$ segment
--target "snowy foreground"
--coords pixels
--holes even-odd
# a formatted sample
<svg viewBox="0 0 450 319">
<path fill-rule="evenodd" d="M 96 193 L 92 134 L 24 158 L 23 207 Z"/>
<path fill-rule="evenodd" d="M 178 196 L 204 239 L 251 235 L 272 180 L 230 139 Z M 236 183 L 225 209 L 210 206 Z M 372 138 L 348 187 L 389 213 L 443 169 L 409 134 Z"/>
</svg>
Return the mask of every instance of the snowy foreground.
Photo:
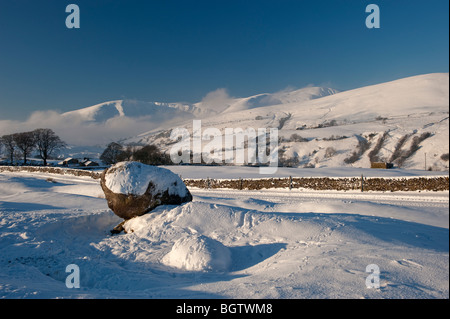
<svg viewBox="0 0 450 319">
<path fill-rule="evenodd" d="M 121 221 L 108 208 L 98 181 L 83 177 L 30 173 L 0 173 L 0 298 L 449 298 L 449 192 L 378 193 L 293 191 L 283 190 L 252 191 L 191 189 L 195 201 L 179 206 L 161 206 L 152 213 L 132 220 L 125 224 L 128 233 L 110 237 L 109 231 Z M 66 266 L 76 264 L 80 270 L 80 288 L 66 288 Z M 366 287 L 366 266 L 376 264 L 380 271 L 379 289 Z"/>
</svg>

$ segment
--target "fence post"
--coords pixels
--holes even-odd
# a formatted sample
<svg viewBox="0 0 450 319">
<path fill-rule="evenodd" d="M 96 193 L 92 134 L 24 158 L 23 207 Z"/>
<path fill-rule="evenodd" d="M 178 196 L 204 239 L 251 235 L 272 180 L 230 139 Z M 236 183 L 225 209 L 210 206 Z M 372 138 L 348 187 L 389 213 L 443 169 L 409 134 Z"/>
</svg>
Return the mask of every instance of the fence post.
<svg viewBox="0 0 450 319">
<path fill-rule="evenodd" d="M 364 178 L 362 173 L 361 176 L 361 192 L 364 192 Z"/>
<path fill-rule="evenodd" d="M 289 178 L 289 190 L 292 190 L 292 188 L 293 184 L 292 186 L 293 180 L 291 175 Z"/>
</svg>

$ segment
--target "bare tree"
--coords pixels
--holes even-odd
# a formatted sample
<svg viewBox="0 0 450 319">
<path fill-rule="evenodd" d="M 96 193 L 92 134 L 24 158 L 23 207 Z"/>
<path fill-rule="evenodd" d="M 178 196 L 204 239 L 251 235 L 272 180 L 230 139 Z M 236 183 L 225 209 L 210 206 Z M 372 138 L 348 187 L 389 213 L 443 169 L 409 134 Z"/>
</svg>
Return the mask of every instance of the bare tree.
<svg viewBox="0 0 450 319">
<path fill-rule="evenodd" d="M 14 160 L 14 155 L 16 148 L 16 147 L 13 136 L 12 134 L 8 135 L 3 135 L 0 139 L 1 142 L 4 146 L 7 154 L 10 160 L 10 164 L 12 165 Z"/>
<path fill-rule="evenodd" d="M 123 157 L 125 151 L 123 149 L 122 145 L 119 144 L 115 142 L 111 142 L 106 148 L 100 157 L 101 160 L 106 164 L 110 165 L 119 162 L 119 158 Z"/>
<path fill-rule="evenodd" d="M 35 140 L 34 132 L 24 132 L 20 133 L 17 133 L 13 134 L 13 138 L 14 142 L 18 149 L 22 152 L 23 160 L 23 164 L 27 164 L 27 159 L 36 145 Z"/>
<path fill-rule="evenodd" d="M 426 139 L 432 136 L 432 133 L 428 132 L 424 132 L 419 136 L 414 136 L 413 140 L 411 144 L 410 149 L 403 151 L 400 157 L 397 161 L 398 167 L 402 167 L 405 161 L 414 154 L 421 148 L 420 143 Z"/>
<path fill-rule="evenodd" d="M 330 158 L 335 155 L 337 151 L 336 150 L 335 148 L 331 147 L 327 147 L 325 151 L 325 156 L 326 158 Z"/>
<path fill-rule="evenodd" d="M 295 133 L 294 134 L 293 133 L 288 141 L 293 142 L 307 142 L 310 141 L 306 138 L 303 138 L 303 137 Z"/>
<path fill-rule="evenodd" d="M 159 150 L 157 146 L 153 145 L 147 145 L 136 151 L 133 154 L 133 156 L 134 160 L 145 164 L 152 165 L 168 165 L 172 164 L 172 163 L 169 156 L 163 153 Z"/>
<path fill-rule="evenodd" d="M 371 162 L 377 162 L 381 161 L 380 156 L 379 158 L 378 154 L 383 146 L 388 136 L 388 131 L 385 131 L 382 136 L 378 139 L 377 143 L 374 148 L 374 149 L 370 151 L 368 155 Z"/>
<path fill-rule="evenodd" d="M 118 162 L 125 161 L 133 161 L 134 159 L 134 153 L 141 147 L 130 145 L 126 145 L 126 149 L 125 147 L 122 152 L 119 155 L 117 159 Z"/>
<path fill-rule="evenodd" d="M 35 142 L 36 147 L 39 152 L 40 157 L 43 159 L 43 165 L 47 167 L 47 161 L 53 152 L 62 148 L 66 146 L 66 143 L 61 140 L 55 133 L 52 129 L 45 128 L 45 129 L 40 128 L 33 131 Z"/>
</svg>

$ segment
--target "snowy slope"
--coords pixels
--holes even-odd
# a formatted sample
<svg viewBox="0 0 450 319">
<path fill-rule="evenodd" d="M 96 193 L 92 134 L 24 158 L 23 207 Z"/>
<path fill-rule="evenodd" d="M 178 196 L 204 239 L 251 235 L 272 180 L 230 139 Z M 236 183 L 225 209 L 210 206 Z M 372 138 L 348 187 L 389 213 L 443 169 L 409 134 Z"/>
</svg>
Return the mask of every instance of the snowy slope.
<svg viewBox="0 0 450 319">
<path fill-rule="evenodd" d="M 225 108 L 222 114 L 224 114 L 253 109 L 268 106 L 295 103 L 300 103 L 338 93 L 338 91 L 330 88 L 320 87 L 309 87 L 293 91 L 287 90 L 271 94 L 269 93 L 260 94 L 246 98 L 235 99 L 230 102 L 229 106 Z M 198 107 L 202 107 L 201 102 Z"/>
<path fill-rule="evenodd" d="M 101 123 L 116 117 L 143 118 L 147 118 L 152 121 L 168 119 L 169 116 L 174 117 L 184 117 L 184 119 L 195 117 L 200 118 L 218 115 L 217 110 L 211 109 L 209 103 L 213 102 L 207 100 L 193 104 L 189 103 L 175 103 L 147 102 L 135 100 L 115 100 L 101 103 L 91 106 L 68 112 L 62 114 L 63 117 L 80 121 L 94 122 Z M 253 96 L 246 98 L 231 98 L 226 101 L 227 104 L 220 107 L 223 111 L 219 113 L 228 113 L 255 108 L 277 104 L 283 104 L 297 102 L 302 102 L 318 98 L 337 93 L 335 89 L 318 87 L 310 87 L 291 91 L 287 90 L 271 94 L 267 93 Z M 166 115 L 165 119 L 161 116 Z"/>
<path fill-rule="evenodd" d="M 389 162 L 395 159 L 394 163 L 400 167 L 414 169 L 425 169 L 425 152 L 427 157 L 426 169 L 448 170 L 448 160 L 440 158 L 449 152 L 448 130 L 449 126 L 449 73 L 438 73 L 411 77 L 394 81 L 338 93 L 305 100 L 293 98 L 285 95 L 278 99 L 264 95 L 243 99 L 227 108 L 222 114 L 202 119 L 202 128 L 214 127 L 224 132 L 224 128 L 264 128 L 273 127 L 279 129 L 281 158 L 279 162 L 297 167 L 336 167 L 345 166 L 370 167 L 369 154 L 373 151 L 373 157 L 381 161 Z M 123 143 L 154 143 L 169 151 L 172 142 L 168 137 L 173 126 L 158 129 L 123 141 Z M 357 145 L 361 140 L 369 146 L 354 162 L 345 161 L 357 150 Z M 425 133 L 430 133 L 428 137 L 419 143 L 418 150 L 407 155 L 415 139 Z M 192 130 L 192 120 L 184 122 L 183 127 Z M 406 156 L 401 162 L 394 154 L 397 147 L 397 153 Z M 304 139 L 298 142 L 292 137 L 293 133 Z M 276 104 L 267 106 L 260 101 L 270 101 Z M 386 134 L 376 150 L 377 141 L 386 133 Z M 332 148 L 332 154 L 326 152 L 328 148 Z M 403 137 L 404 144 L 399 145 Z"/>
<path fill-rule="evenodd" d="M 223 132 L 227 128 L 279 128 L 279 165 L 303 168 L 338 167 L 356 167 L 369 168 L 371 161 L 393 162 L 399 168 L 448 171 L 449 138 L 449 73 L 436 73 L 416 76 L 342 92 L 323 87 L 308 87 L 297 90 L 287 90 L 275 93 L 265 93 L 243 98 L 231 98 L 223 90 L 210 94 L 199 103 L 167 103 L 130 100 L 116 100 L 65 113 L 55 120 L 61 127 L 57 130 L 63 138 L 72 141 L 64 156 L 81 157 L 85 154 L 100 154 L 109 142 L 116 141 L 122 144 L 156 144 L 167 153 L 175 142 L 169 138 L 173 128 L 184 127 L 191 131 L 194 119 L 202 119 L 202 128 L 217 128 Z M 366 147 L 360 150 L 361 142 Z M 82 146 L 90 146 L 89 151 Z"/>
<path fill-rule="evenodd" d="M 64 113 L 63 116 L 70 118 L 76 118 L 87 121 L 104 121 L 111 117 L 120 116 L 124 116 L 123 108 L 122 105 L 122 101 L 118 100 L 119 101 L 113 101 L 102 103 L 92 106 L 77 110 Z"/>
<path fill-rule="evenodd" d="M 161 206 L 152 213 L 133 219 L 126 223 L 127 234 L 109 236 L 108 231 L 121 221 L 108 208 L 98 181 L 83 177 L 30 173 L 0 173 L 0 298 L 310 298 L 449 298 L 448 192 L 389 194 L 345 192 L 323 193 L 282 192 L 278 191 L 240 192 L 191 190 L 195 201 L 179 206 Z M 366 266 L 376 264 L 380 270 L 380 285 L 378 289 L 366 287 Z M 65 283 L 69 274 L 65 269 L 72 263 L 80 268 L 80 288 L 67 288 Z"/>
<path fill-rule="evenodd" d="M 314 87 L 310 87 L 293 91 L 284 91 L 271 94 L 262 94 L 246 98 L 225 98 L 219 101 L 215 98 L 211 99 L 205 99 L 197 103 L 175 103 L 149 102 L 134 100 L 115 100 L 102 103 L 61 114 L 56 121 L 59 127 L 54 129 L 61 133 L 63 139 L 71 142 L 68 148 L 64 152 L 63 157 L 84 157 L 87 153 L 90 158 L 99 158 L 92 153 L 101 154 L 108 143 L 112 141 L 122 141 L 140 133 L 145 136 L 150 135 L 161 128 L 176 127 L 181 125 L 188 120 L 211 117 L 223 111 L 224 113 L 270 105 L 274 103 L 285 103 L 295 101 L 304 101 L 336 93 L 334 89 Z M 46 125 L 54 126 L 54 123 Z"/>
<path fill-rule="evenodd" d="M 102 103 L 92 106 L 73 111 L 67 112 L 62 114 L 63 117 L 75 119 L 80 121 L 84 121 L 102 123 L 117 117 L 142 118 L 147 118 L 150 122 L 154 122 L 166 120 L 176 117 L 183 117 L 187 118 L 192 117 L 192 114 L 196 113 L 196 107 L 190 104 L 174 103 L 147 102 L 132 100 L 116 100 Z"/>
</svg>

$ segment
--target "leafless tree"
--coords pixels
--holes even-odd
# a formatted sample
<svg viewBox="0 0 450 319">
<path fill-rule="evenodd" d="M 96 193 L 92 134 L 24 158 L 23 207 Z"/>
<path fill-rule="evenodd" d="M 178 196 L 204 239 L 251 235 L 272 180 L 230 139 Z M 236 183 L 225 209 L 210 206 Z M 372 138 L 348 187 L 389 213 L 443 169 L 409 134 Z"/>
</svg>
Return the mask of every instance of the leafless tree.
<svg viewBox="0 0 450 319">
<path fill-rule="evenodd" d="M 16 148 L 16 147 L 12 133 L 8 135 L 3 135 L 0 139 L 1 142 L 5 148 L 7 156 L 8 156 L 10 160 L 10 164 L 12 165 L 14 160 L 14 155 Z"/>
<path fill-rule="evenodd" d="M 147 145 L 134 152 L 133 155 L 134 160 L 135 160 L 142 163 L 150 165 L 168 165 L 172 164 L 172 163 L 169 156 L 161 152 L 157 146 L 153 145 Z"/>
<path fill-rule="evenodd" d="M 378 154 L 383 146 L 388 136 L 388 131 L 387 131 L 383 133 L 383 134 L 378 140 L 376 145 L 375 145 L 374 149 L 370 151 L 368 155 L 371 162 L 377 162 L 381 161 L 381 160 L 378 155 Z"/>
<path fill-rule="evenodd" d="M 33 132 L 20 132 L 22 133 L 17 133 L 13 134 L 13 138 L 14 142 L 18 149 L 22 152 L 23 160 L 23 164 L 27 164 L 27 159 L 35 147 L 36 143 L 35 142 L 35 137 Z"/>
<path fill-rule="evenodd" d="M 124 153 L 123 146 L 115 142 L 111 142 L 104 151 L 100 157 L 100 158 L 104 163 L 109 165 L 114 164 L 116 164 Z"/>
<path fill-rule="evenodd" d="M 47 165 L 47 161 L 53 152 L 62 148 L 66 146 L 66 143 L 61 140 L 55 133 L 52 129 L 45 128 L 45 129 L 41 128 L 33 131 L 35 142 L 36 147 L 39 152 L 40 157 L 43 159 L 43 165 L 45 166 Z"/>
<path fill-rule="evenodd" d="M 325 156 L 326 158 L 330 158 L 335 155 L 337 151 L 336 150 L 335 148 L 331 147 L 327 147 L 325 151 Z"/>
</svg>

